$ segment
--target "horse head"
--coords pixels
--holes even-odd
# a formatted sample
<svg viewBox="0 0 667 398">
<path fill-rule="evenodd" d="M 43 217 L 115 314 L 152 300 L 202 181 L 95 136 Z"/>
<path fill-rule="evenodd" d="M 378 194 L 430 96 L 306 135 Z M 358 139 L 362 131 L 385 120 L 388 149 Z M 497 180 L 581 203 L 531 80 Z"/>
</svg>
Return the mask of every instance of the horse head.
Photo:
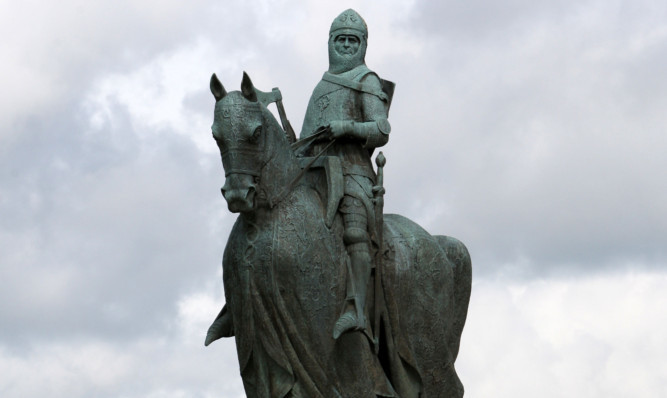
<svg viewBox="0 0 667 398">
<path fill-rule="evenodd" d="M 270 111 L 258 100 L 255 88 L 245 71 L 240 90 L 227 93 L 215 74 L 211 76 L 210 89 L 216 100 L 212 130 L 213 136 L 219 148 L 226 177 L 225 183 L 221 190 L 231 212 L 249 213 L 264 205 L 273 206 L 277 197 L 289 178 L 299 171 L 294 154 L 289 145 L 284 132 Z"/>
</svg>

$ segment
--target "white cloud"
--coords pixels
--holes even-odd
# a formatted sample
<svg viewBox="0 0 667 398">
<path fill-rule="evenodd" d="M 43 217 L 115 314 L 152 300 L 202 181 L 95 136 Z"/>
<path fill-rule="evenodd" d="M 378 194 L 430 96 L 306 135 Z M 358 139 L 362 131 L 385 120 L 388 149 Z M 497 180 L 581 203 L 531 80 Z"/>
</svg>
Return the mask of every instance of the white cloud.
<svg viewBox="0 0 667 398">
<path fill-rule="evenodd" d="M 467 324 L 464 331 L 460 355 L 457 366 L 468 395 L 474 397 L 506 397 L 527 396 L 558 397 L 568 396 L 605 397 L 625 397 L 629 396 L 662 397 L 667 391 L 667 382 L 663 376 L 667 370 L 663 359 L 667 353 L 662 337 L 667 330 L 667 316 L 663 310 L 667 302 L 667 275 L 663 272 L 629 272 L 620 274 L 586 276 L 568 279 L 547 279 L 519 282 L 503 278 L 494 280 L 484 279 L 474 283 Z"/>
<path fill-rule="evenodd" d="M 117 117 L 114 113 L 116 105 L 126 109 L 129 115 L 131 129 L 142 136 L 161 133 L 166 130 L 185 135 L 197 144 L 199 150 L 211 153 L 217 151 L 210 134 L 211 117 L 214 100 L 210 95 L 207 111 L 194 111 L 184 103 L 188 97 L 208 91 L 208 79 L 214 67 L 217 73 L 228 74 L 239 69 L 240 65 L 252 55 L 252 51 L 244 48 L 233 49 L 224 55 L 216 52 L 217 48 L 211 43 L 209 38 L 200 38 L 167 54 L 159 56 L 125 74 L 117 73 L 105 76 L 95 83 L 94 87 L 88 94 L 84 106 L 89 114 L 91 126 L 97 130 L 103 129 Z"/>
<path fill-rule="evenodd" d="M 190 3 L 187 7 L 177 2 L 143 2 L 125 1 L 106 3 L 85 4 L 75 0 L 54 3 L 34 1 L 16 2 L 2 1 L 0 16 L 0 34 L 6 38 L 0 52 L 3 63 L 3 72 L 0 76 L 0 85 L 5 93 L 0 103 L 0 130 L 5 140 L 13 137 L 25 117 L 38 117 L 46 107 L 68 103 L 90 76 L 101 71 L 111 70 L 133 59 L 152 53 L 167 41 L 175 41 L 195 9 L 203 7 L 202 2 Z"/>
<path fill-rule="evenodd" d="M 18 353 L 4 345 L 0 345 L 0 389 L 5 397 L 29 398 L 47 395 L 51 397 L 117 397 L 132 398 L 155 397 L 166 398 L 189 397 L 244 397 L 237 363 L 233 339 L 222 340 L 207 348 L 203 346 L 206 329 L 219 310 L 220 295 L 209 291 L 181 297 L 178 304 L 178 315 L 166 329 L 159 325 L 148 335 L 135 340 L 113 342 L 97 339 L 76 339 L 70 342 L 45 341 L 32 344 L 27 352 Z"/>
<path fill-rule="evenodd" d="M 590 398 L 640 396 L 649 398 L 662 397 L 667 390 L 667 383 L 662 376 L 667 370 L 663 359 L 667 353 L 662 337 L 667 329 L 667 318 L 663 310 L 667 302 L 667 273 L 628 273 L 592 276 L 575 279 L 516 281 L 501 279 L 476 281 L 473 287 L 473 294 L 457 367 L 469 397 L 492 397 L 541 396 L 547 397 L 585 396 Z M 157 329 L 148 336 L 138 340 L 114 343 L 87 339 L 67 343 L 49 342 L 34 344 L 27 354 L 18 355 L 5 346 L 0 352 L 1 389 L 7 397 L 68 396 L 73 398 L 94 395 L 101 397 L 147 397 L 214 396 L 243 397 L 233 341 L 225 338 L 204 349 L 202 342 L 205 331 L 218 310 L 221 298 L 215 287 L 207 287 L 205 291 L 179 297 L 178 315 L 167 329 Z"/>
</svg>

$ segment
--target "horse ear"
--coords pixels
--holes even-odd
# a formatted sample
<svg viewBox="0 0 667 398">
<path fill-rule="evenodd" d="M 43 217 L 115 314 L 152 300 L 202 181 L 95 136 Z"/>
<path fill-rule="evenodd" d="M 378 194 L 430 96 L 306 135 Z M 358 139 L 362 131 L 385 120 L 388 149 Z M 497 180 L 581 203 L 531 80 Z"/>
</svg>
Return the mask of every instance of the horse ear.
<svg viewBox="0 0 667 398">
<path fill-rule="evenodd" d="M 241 90 L 244 97 L 248 100 L 252 102 L 257 102 L 257 97 L 255 89 L 252 82 L 246 72 L 244 72 L 241 86 Z"/>
<path fill-rule="evenodd" d="M 223 98 L 227 95 L 227 93 L 222 84 L 217 77 L 215 73 L 211 76 L 210 85 L 210 89 L 216 100 L 217 101 L 221 100 Z"/>
</svg>

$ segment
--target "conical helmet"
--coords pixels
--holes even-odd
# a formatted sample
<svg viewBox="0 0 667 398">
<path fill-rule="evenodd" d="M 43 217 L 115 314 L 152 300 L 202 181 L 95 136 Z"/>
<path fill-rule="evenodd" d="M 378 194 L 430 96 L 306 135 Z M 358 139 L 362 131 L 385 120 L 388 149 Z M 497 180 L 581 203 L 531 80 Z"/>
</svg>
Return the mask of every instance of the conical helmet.
<svg viewBox="0 0 667 398">
<path fill-rule="evenodd" d="M 329 60 L 329 72 L 336 74 L 345 72 L 365 63 L 365 56 L 367 45 L 368 30 L 365 21 L 357 12 L 352 9 L 347 9 L 335 18 L 331 25 L 328 42 Z M 336 38 L 341 35 L 353 35 L 359 39 L 359 47 L 356 53 L 352 54 L 341 54 L 336 51 L 334 43 Z"/>
<path fill-rule="evenodd" d="M 348 34 L 363 35 L 359 38 L 368 39 L 368 31 L 367 26 L 363 18 L 353 9 L 349 9 L 342 12 L 339 16 L 335 18 L 331 25 L 329 35 L 332 36 L 336 36 L 340 34 Z"/>
</svg>

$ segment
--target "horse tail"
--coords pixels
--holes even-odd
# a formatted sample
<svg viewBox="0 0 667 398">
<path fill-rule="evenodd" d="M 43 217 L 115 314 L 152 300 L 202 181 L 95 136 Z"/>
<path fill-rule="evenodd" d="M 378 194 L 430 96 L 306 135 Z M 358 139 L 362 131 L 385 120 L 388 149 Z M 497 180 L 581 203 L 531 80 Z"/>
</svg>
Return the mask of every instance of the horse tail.
<svg viewBox="0 0 667 398">
<path fill-rule="evenodd" d="M 465 245 L 457 239 L 447 236 L 436 236 L 437 242 L 445 252 L 448 258 L 454 266 L 454 300 L 452 321 L 448 343 L 453 359 L 455 361 L 458 354 L 462 332 L 465 324 L 471 292 L 472 268 L 470 255 Z"/>
</svg>

